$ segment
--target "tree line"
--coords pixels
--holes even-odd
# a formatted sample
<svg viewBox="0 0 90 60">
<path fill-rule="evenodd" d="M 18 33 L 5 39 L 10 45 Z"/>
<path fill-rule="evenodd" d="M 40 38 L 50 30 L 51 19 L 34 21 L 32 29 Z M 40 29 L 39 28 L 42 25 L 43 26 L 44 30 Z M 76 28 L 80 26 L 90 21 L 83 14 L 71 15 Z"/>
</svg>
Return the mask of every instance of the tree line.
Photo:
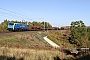
<svg viewBox="0 0 90 60">
<path fill-rule="evenodd" d="M 28 22 L 19 21 L 15 20 L 17 21 L 12 20 L 12 21 L 5 19 L 4 21 L 0 23 L 0 32 L 8 32 L 7 28 L 8 26 L 9 21 L 10 22 L 19 23 L 27 24 L 27 22 L 29 27 L 34 26 L 39 26 L 43 28 L 49 28 L 53 26 L 48 22 L 36 22 L 38 21 Z"/>
</svg>

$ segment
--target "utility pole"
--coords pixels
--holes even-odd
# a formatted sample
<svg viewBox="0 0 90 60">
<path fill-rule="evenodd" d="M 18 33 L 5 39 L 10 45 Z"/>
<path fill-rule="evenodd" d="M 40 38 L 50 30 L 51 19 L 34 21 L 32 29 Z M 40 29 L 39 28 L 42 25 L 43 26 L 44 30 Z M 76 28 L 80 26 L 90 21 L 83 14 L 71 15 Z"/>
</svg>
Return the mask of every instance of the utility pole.
<svg viewBox="0 0 90 60">
<path fill-rule="evenodd" d="M 47 32 L 48 30 L 48 21 L 47 23 Z"/>
<path fill-rule="evenodd" d="M 57 25 L 57 31 L 58 29 L 58 23 Z"/>
<path fill-rule="evenodd" d="M 44 23 L 44 32 L 45 30 L 45 21 Z"/>
<path fill-rule="evenodd" d="M 22 19 L 22 23 L 23 25 L 23 21 Z"/>
<path fill-rule="evenodd" d="M 43 28 L 45 32 L 45 23 L 44 18 L 39 18 L 39 19 L 43 21 L 43 26 L 44 24 Z M 42 19 L 43 19 L 44 20 L 42 20 Z"/>
</svg>

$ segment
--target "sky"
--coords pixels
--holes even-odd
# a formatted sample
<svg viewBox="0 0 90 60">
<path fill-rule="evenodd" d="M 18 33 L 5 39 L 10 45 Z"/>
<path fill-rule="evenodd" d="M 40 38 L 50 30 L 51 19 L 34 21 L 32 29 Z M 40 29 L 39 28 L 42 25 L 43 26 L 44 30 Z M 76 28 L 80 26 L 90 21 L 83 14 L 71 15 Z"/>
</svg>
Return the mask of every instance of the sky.
<svg viewBox="0 0 90 60">
<path fill-rule="evenodd" d="M 90 23 L 90 0 L 0 0 L 0 23 L 4 21 L 5 19 L 12 20 L 16 20 L 21 21 L 23 20 L 32 22 L 33 21 L 40 21 L 40 22 L 44 21 L 48 22 L 53 26 L 65 26 L 70 25 L 71 22 L 74 21 L 82 20 L 85 24 L 86 25 L 90 25 L 89 21 Z"/>
</svg>

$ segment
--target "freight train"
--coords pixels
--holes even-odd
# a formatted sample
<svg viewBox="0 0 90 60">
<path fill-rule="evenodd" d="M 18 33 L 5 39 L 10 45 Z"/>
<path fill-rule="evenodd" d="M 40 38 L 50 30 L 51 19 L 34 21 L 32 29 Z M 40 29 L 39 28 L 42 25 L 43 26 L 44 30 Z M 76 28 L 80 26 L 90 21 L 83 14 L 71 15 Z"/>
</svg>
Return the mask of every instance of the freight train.
<svg viewBox="0 0 90 60">
<path fill-rule="evenodd" d="M 10 31 L 36 31 L 49 30 L 66 30 L 58 27 L 45 28 L 43 28 L 39 26 L 30 26 L 29 28 L 28 24 L 19 23 L 9 22 L 8 24 L 8 28 L 6 28 Z"/>
</svg>

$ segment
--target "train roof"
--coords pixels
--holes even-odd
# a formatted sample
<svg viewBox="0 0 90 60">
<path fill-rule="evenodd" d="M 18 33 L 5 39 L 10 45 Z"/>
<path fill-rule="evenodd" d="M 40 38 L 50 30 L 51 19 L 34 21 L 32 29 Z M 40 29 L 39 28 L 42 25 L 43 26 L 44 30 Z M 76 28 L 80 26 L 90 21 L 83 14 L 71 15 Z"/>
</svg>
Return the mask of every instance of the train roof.
<svg viewBox="0 0 90 60">
<path fill-rule="evenodd" d="M 13 23 L 16 24 L 26 25 L 28 24 L 18 23 Z"/>
<path fill-rule="evenodd" d="M 29 24 L 18 23 L 10 22 L 8 23 L 13 23 L 14 25 L 17 24 L 27 25 Z"/>
</svg>

